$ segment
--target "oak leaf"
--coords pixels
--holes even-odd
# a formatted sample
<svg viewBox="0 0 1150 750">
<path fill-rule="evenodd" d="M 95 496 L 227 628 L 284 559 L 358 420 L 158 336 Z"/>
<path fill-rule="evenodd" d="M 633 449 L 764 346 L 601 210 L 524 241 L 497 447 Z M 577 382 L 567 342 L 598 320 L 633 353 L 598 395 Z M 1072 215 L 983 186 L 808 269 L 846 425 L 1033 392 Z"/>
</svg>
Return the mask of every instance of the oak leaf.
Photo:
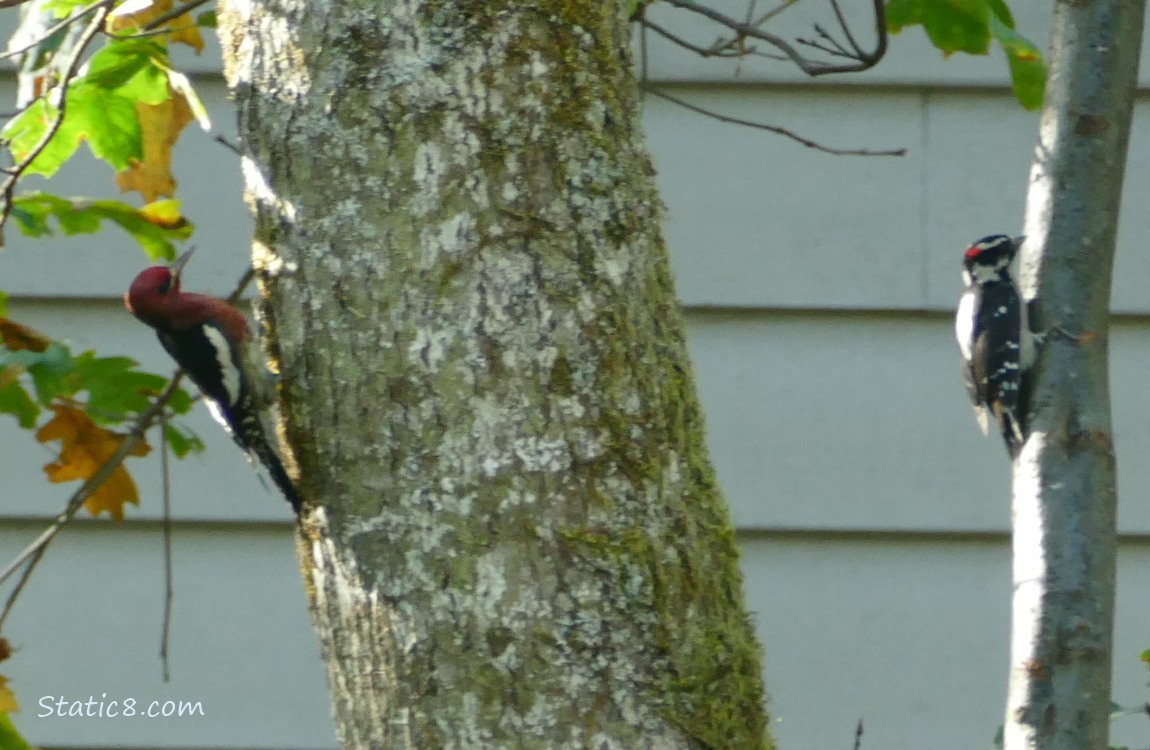
<svg viewBox="0 0 1150 750">
<path fill-rule="evenodd" d="M 119 448 L 126 436 L 97 426 L 83 411 L 67 406 L 58 405 L 51 408 L 56 415 L 42 426 L 35 436 L 42 444 L 54 440 L 62 441 L 58 459 L 44 467 L 50 481 L 56 483 L 79 479 L 86 480 L 93 476 Z M 121 465 L 116 468 L 104 483 L 99 486 L 85 502 L 85 506 L 94 517 L 105 511 L 115 520 L 122 521 L 124 517 L 123 506 L 128 502 L 138 505 L 139 500 L 137 488 L 128 471 Z M 129 455 L 146 456 L 152 450 L 144 441 L 132 448 Z"/>
</svg>

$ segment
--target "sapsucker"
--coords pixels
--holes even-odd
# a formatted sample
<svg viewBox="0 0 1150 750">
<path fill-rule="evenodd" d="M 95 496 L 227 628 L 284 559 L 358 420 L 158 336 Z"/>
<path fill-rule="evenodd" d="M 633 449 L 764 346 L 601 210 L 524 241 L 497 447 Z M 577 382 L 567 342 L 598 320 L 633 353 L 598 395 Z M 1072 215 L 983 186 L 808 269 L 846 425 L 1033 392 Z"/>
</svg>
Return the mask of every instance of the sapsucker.
<svg viewBox="0 0 1150 750">
<path fill-rule="evenodd" d="M 212 413 L 250 458 L 262 464 L 297 514 L 300 510 L 300 497 L 277 452 L 268 438 L 270 427 L 269 410 L 274 401 L 274 381 L 262 363 L 247 319 L 231 304 L 211 296 L 181 291 L 181 273 L 193 251 L 187 251 L 171 265 L 150 267 L 138 274 L 125 296 L 125 305 L 131 313 L 155 330 L 162 345 L 201 390 Z"/>
</svg>

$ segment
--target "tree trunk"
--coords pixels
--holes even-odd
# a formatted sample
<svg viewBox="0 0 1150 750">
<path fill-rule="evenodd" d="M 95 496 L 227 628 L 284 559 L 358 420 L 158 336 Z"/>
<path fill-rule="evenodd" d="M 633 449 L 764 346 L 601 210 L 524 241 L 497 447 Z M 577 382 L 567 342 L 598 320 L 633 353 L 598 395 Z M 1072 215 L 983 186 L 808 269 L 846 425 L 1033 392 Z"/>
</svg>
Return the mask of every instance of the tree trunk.
<svg viewBox="0 0 1150 750">
<path fill-rule="evenodd" d="M 1010 685 L 1004 737 L 1007 750 L 1029 748 L 1076 750 L 1108 747 L 1115 568 L 1116 474 L 1108 386 L 1108 320 L 1112 263 L 1143 21 L 1145 0 L 1101 0 L 1092 3 L 1056 2 L 1050 72 L 1027 208 L 1023 270 L 1024 293 L 1037 287 L 1042 324 L 1051 327 L 1038 370 L 1031 417 L 1033 431 L 1014 469 L 1014 602 Z"/>
<path fill-rule="evenodd" d="M 639 127 L 639 105 L 629 50 L 628 3 L 449 1 L 366 4 L 304 0 L 231 0 L 219 15 L 228 79 L 238 101 L 248 197 L 257 220 L 254 254 L 284 388 L 285 430 L 303 478 L 302 567 L 327 666 L 341 743 L 347 748 L 765 748 L 768 744 L 759 652 L 744 606 L 734 533 L 705 451 L 703 423 L 660 228 L 660 205 Z"/>
</svg>

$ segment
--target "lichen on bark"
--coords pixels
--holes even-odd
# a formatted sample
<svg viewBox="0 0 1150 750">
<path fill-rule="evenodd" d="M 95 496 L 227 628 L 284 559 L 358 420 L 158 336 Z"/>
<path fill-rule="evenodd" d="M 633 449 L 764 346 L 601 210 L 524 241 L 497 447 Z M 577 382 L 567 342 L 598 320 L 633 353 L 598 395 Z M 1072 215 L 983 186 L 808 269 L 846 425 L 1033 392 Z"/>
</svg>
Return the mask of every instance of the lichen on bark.
<svg viewBox="0 0 1150 750">
<path fill-rule="evenodd" d="M 744 607 L 735 538 L 705 449 L 703 425 L 660 226 L 661 210 L 640 129 L 624 3 L 404 1 L 384 5 L 300 0 L 229 0 L 220 17 L 229 80 L 239 104 L 249 202 L 257 218 L 256 255 L 284 385 L 286 427 L 309 505 L 302 528 L 301 560 L 330 678 L 339 732 L 347 747 L 430 747 L 763 748 L 769 746 L 758 648 Z"/>
</svg>

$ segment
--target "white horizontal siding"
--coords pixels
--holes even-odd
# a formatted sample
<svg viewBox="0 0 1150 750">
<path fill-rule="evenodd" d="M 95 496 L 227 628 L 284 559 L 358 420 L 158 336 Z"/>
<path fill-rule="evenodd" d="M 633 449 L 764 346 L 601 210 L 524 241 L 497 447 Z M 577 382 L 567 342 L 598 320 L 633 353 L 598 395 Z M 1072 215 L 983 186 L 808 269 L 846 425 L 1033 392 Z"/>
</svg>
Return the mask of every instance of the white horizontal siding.
<svg viewBox="0 0 1150 750">
<path fill-rule="evenodd" d="M 162 539 L 160 525 L 131 522 L 125 525 L 85 524 L 68 529 L 48 553 L 4 630 L 19 652 L 2 666 L 23 707 L 13 720 L 32 743 L 51 747 L 178 748 L 326 748 L 336 746 L 318 645 L 308 621 L 291 530 L 286 527 L 258 529 L 211 525 L 176 526 L 173 541 L 175 599 L 170 643 L 171 682 L 164 684 L 159 653 L 163 599 Z M 81 700 L 104 695 L 110 700 L 136 699 L 141 709 L 154 700 L 201 701 L 205 716 L 176 718 L 86 718 L 46 716 L 38 701 L 45 695 Z M 32 524 L 22 524 L 0 531 L 0 547 L 6 560 L 39 529 Z"/>
<path fill-rule="evenodd" d="M 1004 538 L 826 538 L 814 534 L 743 537 L 744 563 L 748 595 L 767 648 L 766 671 L 772 702 L 773 730 L 781 748 L 850 748 L 857 719 L 866 721 L 862 747 L 900 750 L 989 748 L 1003 718 L 1007 680 L 1011 584 L 1009 542 Z M 1150 618 L 1144 583 L 1150 570 L 1150 546 L 1142 542 L 1121 545 L 1115 655 L 1114 702 L 1135 708 L 1145 702 L 1146 670 L 1137 655 L 1147 648 L 1147 624 Z M 1112 746 L 1146 747 L 1147 728 L 1144 714 L 1113 722 Z"/>
</svg>

